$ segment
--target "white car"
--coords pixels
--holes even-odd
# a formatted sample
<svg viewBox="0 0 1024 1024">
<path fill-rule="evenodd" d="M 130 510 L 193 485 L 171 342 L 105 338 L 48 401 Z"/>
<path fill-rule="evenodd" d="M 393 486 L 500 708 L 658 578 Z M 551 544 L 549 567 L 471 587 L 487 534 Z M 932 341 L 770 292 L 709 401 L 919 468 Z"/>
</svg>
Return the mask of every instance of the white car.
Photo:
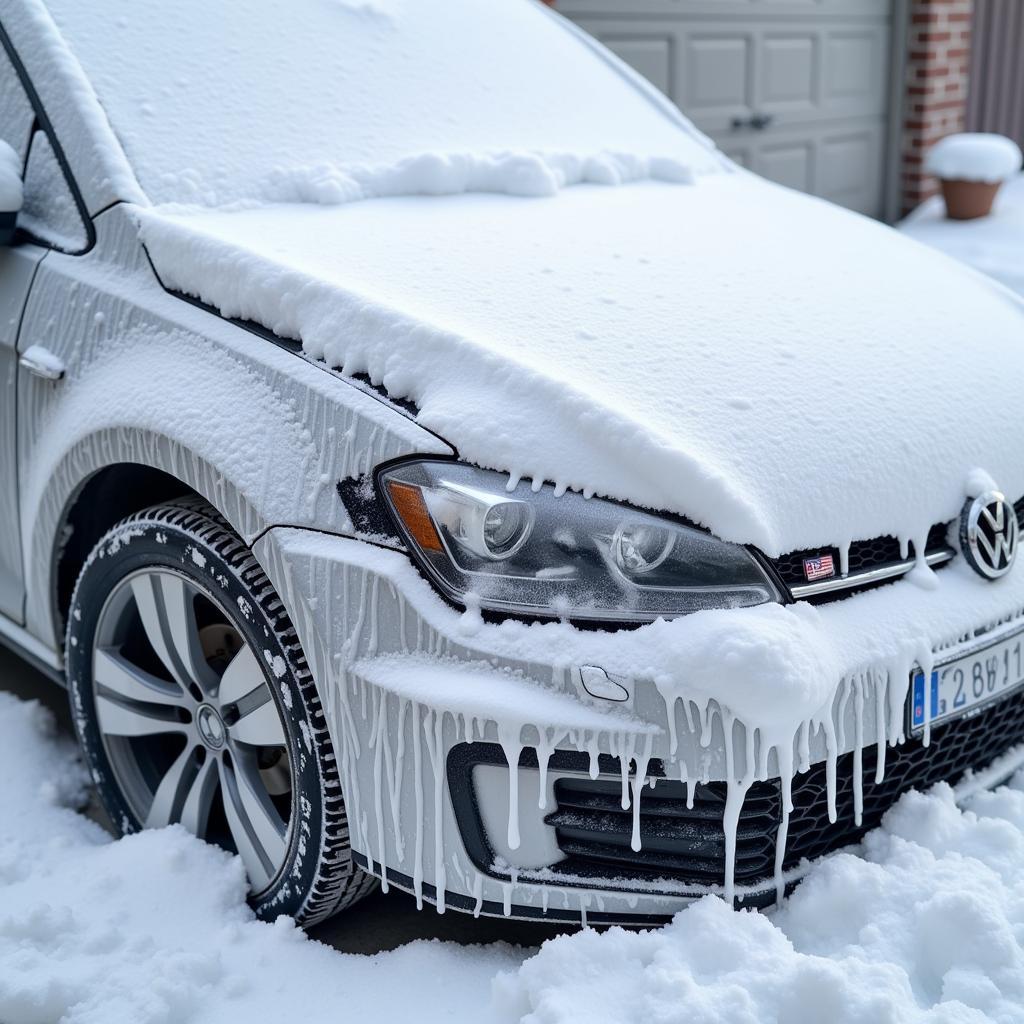
<svg viewBox="0 0 1024 1024">
<path fill-rule="evenodd" d="M 611 55 L 535 0 L 301 0 L 287 6 L 189 0 L 0 0 L 0 189 L 8 242 L 0 257 L 0 637 L 67 687 L 83 753 L 114 826 L 124 832 L 176 822 L 241 854 L 258 914 L 317 922 L 381 882 L 444 909 L 552 920 L 654 921 L 708 891 L 757 906 L 777 899 L 810 858 L 854 841 L 904 791 L 999 761 L 986 779 L 1010 772 L 1024 729 L 1024 573 L 1014 566 L 1024 482 L 1024 314 L 1009 292 L 878 224 L 760 180 L 732 164 L 663 99 Z"/>
</svg>

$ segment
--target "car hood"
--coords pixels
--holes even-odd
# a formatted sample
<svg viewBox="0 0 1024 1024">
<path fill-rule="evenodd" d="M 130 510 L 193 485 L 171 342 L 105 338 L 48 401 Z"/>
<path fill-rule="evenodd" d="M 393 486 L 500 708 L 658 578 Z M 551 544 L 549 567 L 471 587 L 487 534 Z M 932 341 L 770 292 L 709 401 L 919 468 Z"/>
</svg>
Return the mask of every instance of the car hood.
<svg viewBox="0 0 1024 1024">
<path fill-rule="evenodd" d="M 419 407 L 418 421 L 451 441 L 465 460 L 524 476 L 682 514 L 729 540 L 756 544 L 769 554 L 887 535 L 912 541 L 957 514 L 967 493 L 994 480 L 1012 500 L 1024 494 L 1024 305 L 1000 286 L 873 221 L 738 172 L 702 178 L 694 185 L 641 182 L 618 186 L 579 185 L 542 200 L 490 195 L 392 198 L 331 207 L 280 205 L 233 211 L 140 210 L 144 243 L 165 286 L 197 296 L 226 314 L 256 321 L 349 373 L 363 372 Z"/>
</svg>

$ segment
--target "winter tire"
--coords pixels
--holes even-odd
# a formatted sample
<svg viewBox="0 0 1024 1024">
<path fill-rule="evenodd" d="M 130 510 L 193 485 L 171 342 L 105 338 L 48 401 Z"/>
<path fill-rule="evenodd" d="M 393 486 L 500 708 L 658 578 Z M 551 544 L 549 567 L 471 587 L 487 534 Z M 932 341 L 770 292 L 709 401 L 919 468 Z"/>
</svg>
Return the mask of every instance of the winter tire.
<svg viewBox="0 0 1024 1024">
<path fill-rule="evenodd" d="M 110 819 L 122 834 L 179 821 L 199 836 L 239 853 L 249 875 L 251 905 L 263 919 L 286 914 L 309 926 L 363 897 L 375 884 L 353 861 L 336 760 L 317 691 L 285 609 L 251 552 L 214 510 L 197 499 L 149 508 L 118 523 L 95 545 L 77 581 L 68 619 L 65 660 L 72 713 L 84 756 Z"/>
</svg>

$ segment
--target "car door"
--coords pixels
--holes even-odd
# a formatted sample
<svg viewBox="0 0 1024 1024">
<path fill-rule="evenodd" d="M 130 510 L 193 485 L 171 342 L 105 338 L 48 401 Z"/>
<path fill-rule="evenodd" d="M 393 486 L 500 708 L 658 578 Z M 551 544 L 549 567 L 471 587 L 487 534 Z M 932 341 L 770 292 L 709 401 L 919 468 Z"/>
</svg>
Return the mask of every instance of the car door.
<svg viewBox="0 0 1024 1024">
<path fill-rule="evenodd" d="M 37 264 L 47 250 L 29 242 L 0 249 L 0 614 L 22 622 L 24 594 L 19 513 L 16 434 L 17 342 L 21 317 Z M 13 147 L 24 163 L 27 159 L 35 121 L 34 111 L 7 50 L 0 46 L 0 138 Z"/>
</svg>

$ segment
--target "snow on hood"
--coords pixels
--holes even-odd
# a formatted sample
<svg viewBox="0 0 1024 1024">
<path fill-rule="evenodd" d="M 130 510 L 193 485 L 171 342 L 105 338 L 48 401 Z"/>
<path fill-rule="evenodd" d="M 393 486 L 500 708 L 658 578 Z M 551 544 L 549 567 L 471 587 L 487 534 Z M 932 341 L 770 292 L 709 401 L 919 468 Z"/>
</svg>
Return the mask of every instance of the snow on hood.
<svg viewBox="0 0 1024 1024">
<path fill-rule="evenodd" d="M 348 373 L 363 372 L 419 406 L 419 421 L 454 444 L 464 459 L 512 474 L 682 513 L 726 539 L 757 544 L 769 554 L 889 534 L 911 541 L 959 512 L 971 471 L 981 465 L 1012 499 L 1024 494 L 1024 463 L 1015 411 L 1024 408 L 1024 304 L 978 275 L 876 223 L 743 174 L 708 175 L 692 186 L 646 181 L 610 188 L 583 184 L 548 198 L 525 199 L 488 195 L 385 199 L 334 207 L 278 205 L 234 211 L 140 209 L 144 241 L 163 282 L 233 315 L 257 321 Z"/>
</svg>

